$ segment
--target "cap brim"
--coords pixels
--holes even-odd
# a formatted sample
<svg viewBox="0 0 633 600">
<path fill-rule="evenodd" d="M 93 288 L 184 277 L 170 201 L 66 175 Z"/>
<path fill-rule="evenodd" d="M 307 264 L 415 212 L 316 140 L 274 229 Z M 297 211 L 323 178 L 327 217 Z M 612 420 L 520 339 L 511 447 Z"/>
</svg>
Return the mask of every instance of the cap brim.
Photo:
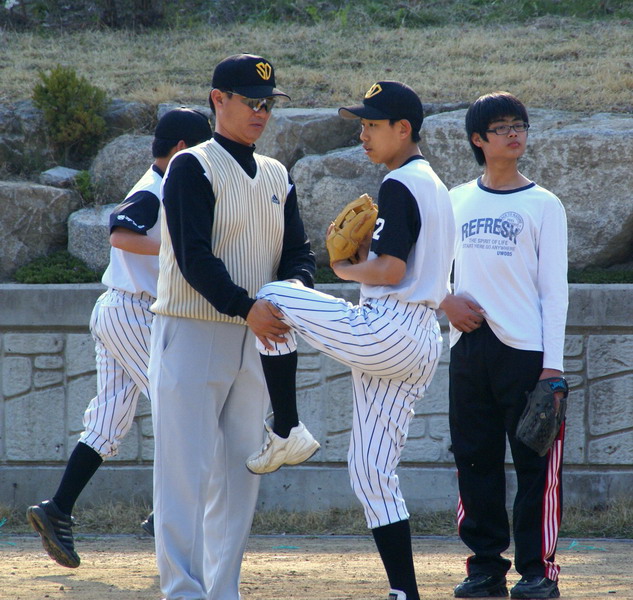
<svg viewBox="0 0 633 600">
<path fill-rule="evenodd" d="M 350 119 L 361 118 L 369 120 L 387 120 L 391 118 L 390 116 L 375 108 L 363 104 L 347 107 L 342 107 L 337 111 L 342 118 Z"/>
<path fill-rule="evenodd" d="M 271 86 L 235 86 L 232 91 L 245 97 L 257 99 L 261 98 L 281 96 L 290 99 L 288 95 L 280 90 Z"/>
</svg>

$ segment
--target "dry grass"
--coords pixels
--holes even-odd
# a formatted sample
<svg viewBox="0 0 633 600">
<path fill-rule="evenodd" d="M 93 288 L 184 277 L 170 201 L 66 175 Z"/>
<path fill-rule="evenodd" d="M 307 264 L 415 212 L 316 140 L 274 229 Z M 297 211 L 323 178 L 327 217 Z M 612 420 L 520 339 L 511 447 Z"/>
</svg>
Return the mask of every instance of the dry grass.
<svg viewBox="0 0 633 600">
<path fill-rule="evenodd" d="M 454 25 L 413 29 L 357 28 L 328 23 L 313 26 L 283 25 L 238 25 L 143 33 L 124 31 L 91 31 L 48 34 L 0 32 L 0 45 L 4 50 L 0 62 L 0 103 L 29 98 L 39 70 L 45 71 L 59 63 L 73 67 L 112 97 L 157 102 L 170 101 L 205 104 L 213 65 L 227 54 L 246 50 L 268 56 L 277 67 L 279 85 L 294 98 L 287 106 L 306 107 L 337 106 L 358 98 L 374 80 L 382 78 L 400 79 L 412 85 L 426 102 L 468 101 L 487 91 L 503 88 L 514 92 L 530 106 L 582 111 L 633 112 L 633 28 L 629 21 L 589 22 L 566 18 L 545 17 L 528 25 Z"/>
<path fill-rule="evenodd" d="M 253 526 L 253 534 L 322 535 L 334 534 L 343 535 L 367 535 L 368 531 L 361 508 L 343 510 L 335 509 L 327 511 L 304 513 L 300 512 L 278 511 L 257 512 Z M 608 505 L 586 508 L 570 506 L 565 509 L 560 537 L 588 538 L 592 537 L 633 539 L 633 498 L 623 498 Z M 121 503 L 106 503 L 94 508 L 78 508 L 75 513 L 77 533 L 91 533 L 110 534 L 114 533 L 141 534 L 140 525 L 152 508 L 143 502 Z M 455 515 L 454 511 L 434 512 L 413 514 L 410 519 L 413 535 L 433 535 L 448 536 L 456 534 Z M 24 510 L 0 506 L 0 541 L 3 534 L 24 533 L 31 531 L 24 518 Z"/>
</svg>

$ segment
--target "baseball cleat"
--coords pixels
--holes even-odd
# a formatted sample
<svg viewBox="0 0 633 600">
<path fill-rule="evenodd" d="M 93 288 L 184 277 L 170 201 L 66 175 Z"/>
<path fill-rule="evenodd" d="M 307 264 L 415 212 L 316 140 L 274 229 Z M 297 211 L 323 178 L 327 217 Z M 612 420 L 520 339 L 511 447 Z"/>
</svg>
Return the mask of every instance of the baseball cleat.
<svg viewBox="0 0 633 600">
<path fill-rule="evenodd" d="M 391 589 L 389 593 L 388 600 L 406 600 L 407 598 L 406 593 L 400 590 Z"/>
<path fill-rule="evenodd" d="M 296 465 L 308 460 L 321 446 L 301 422 L 290 430 L 289 438 L 282 438 L 273 432 L 271 425 L 272 421 L 269 417 L 265 423 L 267 435 L 261 449 L 249 457 L 246 462 L 247 467 L 252 473 L 261 474 L 274 472 L 284 465 Z"/>
<path fill-rule="evenodd" d="M 80 564 L 80 558 L 74 549 L 74 543 L 72 531 L 73 521 L 72 517 L 61 512 L 52 500 L 47 500 L 36 505 L 28 507 L 26 514 L 28 522 L 40 536 L 45 550 L 52 559 L 62 566 L 70 568 L 77 568 Z"/>
<path fill-rule="evenodd" d="M 495 575 L 488 575 L 484 573 L 478 573 L 466 577 L 463 582 L 456 586 L 454 590 L 454 596 L 458 598 L 476 598 L 499 597 L 507 597 L 508 593 L 505 576 Z"/>
<path fill-rule="evenodd" d="M 141 528 L 149 535 L 153 537 L 155 536 L 154 525 L 154 515 L 153 510 L 148 517 L 141 524 Z"/>
<path fill-rule="evenodd" d="M 510 591 L 511 598 L 515 599 L 529 599 L 559 598 L 560 594 L 557 582 L 547 578 L 539 576 L 527 577 L 524 576 Z"/>
</svg>

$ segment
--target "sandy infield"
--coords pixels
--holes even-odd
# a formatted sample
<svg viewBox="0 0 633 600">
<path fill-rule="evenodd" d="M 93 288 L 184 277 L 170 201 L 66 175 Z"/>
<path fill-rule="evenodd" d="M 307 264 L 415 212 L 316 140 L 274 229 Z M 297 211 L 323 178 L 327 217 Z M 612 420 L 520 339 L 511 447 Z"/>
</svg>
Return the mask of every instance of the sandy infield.
<svg viewBox="0 0 633 600">
<path fill-rule="evenodd" d="M 46 555 L 37 536 L 19 536 L 1 535 L 0 540 L 0 600 L 161 600 L 152 538 L 132 536 L 77 536 L 76 546 L 83 562 L 78 569 L 67 569 L 59 566 Z M 244 600 L 386 600 L 388 589 L 383 569 L 370 537 L 354 536 L 301 537 L 287 536 L 254 536 L 250 539 L 243 567 L 241 593 Z M 559 544 L 558 560 L 561 565 L 561 597 L 568 600 L 633 599 L 633 540 L 584 540 L 562 539 Z M 458 539 L 442 537 L 414 538 L 414 550 L 421 598 L 428 600 L 451 599 L 453 587 L 464 577 L 465 548 Z M 508 577 L 510 586 L 519 578 L 512 569 Z"/>
</svg>

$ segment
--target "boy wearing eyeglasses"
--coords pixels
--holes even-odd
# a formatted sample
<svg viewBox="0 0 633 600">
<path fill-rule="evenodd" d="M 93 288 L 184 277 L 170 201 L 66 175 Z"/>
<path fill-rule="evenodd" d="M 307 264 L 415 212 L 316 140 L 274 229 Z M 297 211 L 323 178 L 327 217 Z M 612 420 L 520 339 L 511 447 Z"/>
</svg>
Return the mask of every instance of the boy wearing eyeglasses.
<svg viewBox="0 0 633 600">
<path fill-rule="evenodd" d="M 513 507 L 513 530 L 515 546 L 515 568 L 522 577 L 510 591 L 511 598 L 559 598 L 558 577 L 560 569 L 554 560 L 562 509 L 561 477 L 564 425 L 548 454 L 542 457 L 515 438 L 515 430 L 526 403 L 526 392 L 532 390 L 540 379 L 562 375 L 567 299 L 567 234 L 565 210 L 558 197 L 522 175 L 517 166 L 526 149 L 529 123 L 526 107 L 514 96 L 506 92 L 496 92 L 479 97 L 466 112 L 466 133 L 477 162 L 483 166 L 483 175 L 450 191 L 456 226 L 454 293 L 447 295 L 441 306 L 450 321 L 449 414 L 452 447 L 458 472 L 459 493 L 458 514 L 459 535 L 473 553 L 467 560 L 467 578 L 453 590 L 456 598 L 507 597 L 506 574 L 512 562 L 501 555 L 509 546 L 510 534 L 506 503 L 505 456 L 507 436 L 518 484 Z"/>
<path fill-rule="evenodd" d="M 209 102 L 216 117 L 214 139 L 176 154 L 164 176 L 160 262 L 149 370 L 155 440 L 154 491 L 156 553 L 161 589 L 165 600 L 197 599 L 214 600 L 238 600 L 241 563 L 255 509 L 260 478 L 246 470 L 244 462 L 260 446 L 261 426 L 270 402 L 254 337 L 261 331 L 288 331 L 264 302 L 254 297 L 263 284 L 279 279 L 294 279 L 312 287 L 315 263 L 298 209 L 295 188 L 283 164 L 255 152 L 255 144 L 267 125 L 274 100 L 287 95 L 276 88 L 274 68 L 264 57 L 241 53 L 222 60 L 214 70 Z M 302 428 L 303 439 L 318 445 L 306 429 Z"/>
</svg>

